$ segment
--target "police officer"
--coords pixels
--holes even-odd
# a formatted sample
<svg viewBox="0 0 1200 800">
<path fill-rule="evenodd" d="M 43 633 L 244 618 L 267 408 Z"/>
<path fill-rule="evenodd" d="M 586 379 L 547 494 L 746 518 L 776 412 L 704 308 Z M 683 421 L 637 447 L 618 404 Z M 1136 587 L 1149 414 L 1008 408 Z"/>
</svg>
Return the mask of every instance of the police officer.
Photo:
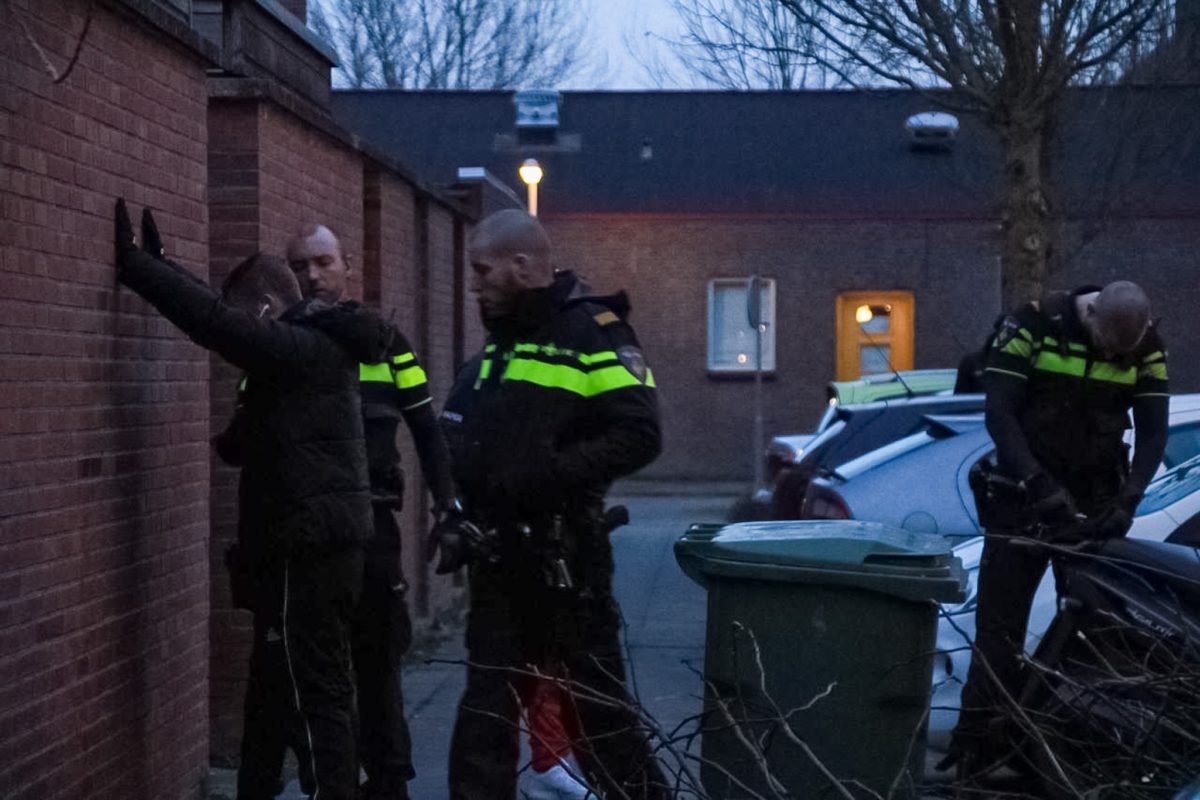
<svg viewBox="0 0 1200 800">
<path fill-rule="evenodd" d="M 460 702 L 448 766 L 452 800 L 502 800 L 515 797 L 520 697 L 530 697 L 530 680 L 521 673 L 535 669 L 561 678 L 568 687 L 567 705 L 581 736 L 574 749 L 586 777 L 595 788 L 626 798 L 666 798 L 665 781 L 641 730 L 625 682 L 619 634 L 619 611 L 612 594 L 612 554 L 601 504 L 611 483 L 653 461 L 661 447 L 654 381 L 626 317 L 630 308 L 625 295 L 593 296 L 571 272 L 554 272 L 548 237 L 536 219 L 521 211 L 505 210 L 481 220 L 469 244 L 472 284 L 489 335 L 485 348 L 460 371 L 443 412 L 443 421 L 467 515 L 497 539 L 486 559 L 459 536 L 436 531 L 445 569 L 471 557 L 467 686 Z"/>
<path fill-rule="evenodd" d="M 1004 690 L 1013 697 L 1032 599 L 1049 560 L 1045 552 L 1014 544 L 1012 538 L 1036 530 L 1051 532 L 1086 515 L 1088 535 L 1105 538 L 1125 536 L 1144 490 L 1162 459 L 1168 428 L 1168 386 L 1165 348 L 1151 321 L 1147 295 L 1134 283 L 1119 280 L 1104 287 L 1087 286 L 1068 293 L 1054 293 L 1002 319 L 997 328 L 985 371 L 987 396 L 986 425 L 997 447 L 997 472 L 1008 485 L 1020 489 L 994 509 L 981 502 L 980 517 L 988 524 L 980 569 L 977 600 L 975 653 L 962 694 L 962 710 L 949 761 L 958 760 L 960 775 L 975 775 L 988 766 L 1003 741 Z M 1135 425 L 1135 449 L 1131 467 L 1123 438 L 1131 408 Z"/>
<path fill-rule="evenodd" d="M 407 783 L 414 775 L 410 734 L 405 720 L 401 679 L 401 660 L 411 643 L 411 623 L 405 597 L 406 585 L 400 569 L 401 538 L 394 513 L 402 507 L 404 481 L 396 441 L 399 420 L 403 419 L 411 435 L 438 514 L 449 528 L 455 502 L 449 456 L 433 407 L 424 370 L 404 336 L 394 329 L 386 361 L 360 365 L 360 387 L 374 515 L 374 534 L 367 547 L 362 596 L 352 638 L 360 720 L 360 757 L 369 782 L 364 786 L 364 800 L 402 800 L 408 797 Z M 344 301 L 351 271 L 338 238 L 324 225 L 311 225 L 302 229 L 287 245 L 287 260 L 305 296 L 336 305 Z"/>
</svg>

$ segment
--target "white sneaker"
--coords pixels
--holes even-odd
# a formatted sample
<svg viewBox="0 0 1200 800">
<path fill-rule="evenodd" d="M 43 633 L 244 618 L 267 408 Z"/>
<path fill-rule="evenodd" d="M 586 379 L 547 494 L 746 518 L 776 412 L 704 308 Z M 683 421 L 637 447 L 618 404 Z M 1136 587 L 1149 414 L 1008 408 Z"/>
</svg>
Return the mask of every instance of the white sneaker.
<svg viewBox="0 0 1200 800">
<path fill-rule="evenodd" d="M 596 796 L 590 792 L 574 759 L 569 756 L 545 772 L 539 773 L 530 769 L 521 791 L 522 800 L 594 800 Z"/>
</svg>

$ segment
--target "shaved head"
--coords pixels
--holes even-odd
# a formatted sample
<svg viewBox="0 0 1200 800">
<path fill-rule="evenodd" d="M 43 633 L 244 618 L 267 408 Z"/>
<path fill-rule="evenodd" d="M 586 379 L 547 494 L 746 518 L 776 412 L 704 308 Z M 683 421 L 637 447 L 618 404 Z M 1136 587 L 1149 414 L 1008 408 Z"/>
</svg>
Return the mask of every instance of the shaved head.
<svg viewBox="0 0 1200 800">
<path fill-rule="evenodd" d="M 1145 334 L 1150 322 L 1150 302 L 1141 287 L 1131 281 L 1117 281 L 1107 285 L 1088 302 L 1085 317 L 1095 344 L 1107 351 L 1121 354 L 1130 353 L 1138 346 Z"/>
<path fill-rule="evenodd" d="M 343 299 L 346 292 L 350 268 L 339 239 L 328 227 L 320 224 L 307 224 L 288 242 L 286 251 L 288 265 L 293 271 L 305 297 L 315 297 L 330 303 L 336 303 Z"/>
<path fill-rule="evenodd" d="M 534 217 L 523 211 L 514 209 L 506 209 L 488 216 L 479 223 L 472 237 L 472 248 L 489 251 L 493 254 L 502 257 L 511 257 L 521 254 L 528 259 L 527 268 L 538 285 L 549 285 L 553 278 L 553 269 L 550 258 L 551 244 L 549 238 L 540 222 Z"/>
<path fill-rule="evenodd" d="M 484 319 L 495 319 L 509 314 L 521 292 L 550 286 L 554 279 L 550 240 L 540 222 L 524 211 L 509 209 L 494 213 L 480 222 L 471 237 L 468 252 L 472 271 L 471 290 L 476 293 Z"/>
<path fill-rule="evenodd" d="M 289 252 L 295 247 L 299 246 L 307 240 L 313 240 L 336 248 L 339 256 L 343 256 L 342 247 L 339 239 L 329 228 L 321 224 L 310 223 L 303 226 L 289 241 L 287 247 Z"/>
</svg>

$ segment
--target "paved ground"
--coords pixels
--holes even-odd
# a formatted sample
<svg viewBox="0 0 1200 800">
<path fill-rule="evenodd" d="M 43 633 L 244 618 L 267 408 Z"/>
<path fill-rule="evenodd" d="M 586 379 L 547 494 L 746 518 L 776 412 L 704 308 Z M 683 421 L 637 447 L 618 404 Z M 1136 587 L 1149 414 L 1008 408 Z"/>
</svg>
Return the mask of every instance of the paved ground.
<svg viewBox="0 0 1200 800">
<path fill-rule="evenodd" d="M 703 590 L 684 576 L 675 563 L 672 544 L 692 522 L 721 521 L 732 498 L 727 495 L 656 496 L 613 496 L 610 501 L 628 505 L 632 524 L 612 534 L 617 564 L 615 589 L 626 618 L 628 650 L 638 693 L 648 712 L 666 726 L 673 726 L 700 710 L 700 682 L 685 664 L 702 667 L 706 597 Z M 446 799 L 446 764 L 453 717 L 463 686 L 463 667 L 433 663 L 416 665 L 405 674 L 406 697 L 411 698 L 410 720 L 414 732 L 417 779 L 410 784 L 414 798 L 424 800 Z M 435 657 L 452 660 L 466 657 L 457 638 L 443 646 Z"/>
<path fill-rule="evenodd" d="M 693 671 L 703 667 L 706 592 L 681 573 L 673 554 L 673 544 L 692 522 L 722 522 L 739 487 L 724 485 L 696 486 L 677 485 L 673 488 L 633 486 L 633 493 L 613 494 L 610 502 L 628 505 L 632 523 L 612 535 L 617 565 L 615 589 L 627 622 L 626 642 L 638 695 L 650 714 L 668 730 L 700 711 L 701 681 Z M 465 659 L 460 633 L 449 636 L 406 670 L 404 681 L 418 777 L 409 785 L 416 800 L 444 800 L 447 796 L 446 765 L 455 710 L 463 687 L 464 668 L 455 662 Z M 212 796 L 218 798 L 233 776 L 227 773 L 213 775 Z M 279 800 L 304 800 L 294 780 Z"/>
<path fill-rule="evenodd" d="M 627 620 L 626 642 L 637 692 L 649 713 L 669 729 L 700 710 L 701 683 L 689 667 L 702 668 L 706 593 L 679 570 L 673 554 L 673 542 L 694 522 L 721 522 L 737 491 L 736 485 L 678 485 L 635 485 L 611 496 L 610 502 L 628 505 L 632 523 L 612 534 L 617 566 L 614 588 Z M 455 710 L 463 687 L 464 667 L 440 662 L 465 659 L 460 635 L 452 635 L 428 654 L 430 660 L 414 663 L 404 675 L 408 714 L 414 737 L 414 760 L 419 775 L 410 785 L 413 797 L 419 800 L 442 800 L 447 797 L 446 765 Z M 232 775 L 222 771 L 212 776 L 212 795 L 219 798 L 231 783 Z M 281 800 L 303 800 L 295 780 L 281 796 Z"/>
</svg>

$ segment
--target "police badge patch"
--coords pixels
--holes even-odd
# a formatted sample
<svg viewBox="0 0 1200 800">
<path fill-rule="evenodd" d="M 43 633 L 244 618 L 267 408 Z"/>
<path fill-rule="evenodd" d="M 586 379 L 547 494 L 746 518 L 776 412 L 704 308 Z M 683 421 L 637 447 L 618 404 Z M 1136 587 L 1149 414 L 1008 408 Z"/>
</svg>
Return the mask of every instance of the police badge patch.
<svg viewBox="0 0 1200 800">
<path fill-rule="evenodd" d="M 1017 336 L 1020 329 L 1020 323 L 1014 316 L 1006 316 L 999 325 L 996 332 L 994 345 L 998 350 L 1004 347 Z"/>
<path fill-rule="evenodd" d="M 633 346 L 627 346 L 617 349 L 617 356 L 620 363 L 642 383 L 646 382 L 648 368 L 646 362 L 645 358 L 640 348 Z"/>
</svg>

